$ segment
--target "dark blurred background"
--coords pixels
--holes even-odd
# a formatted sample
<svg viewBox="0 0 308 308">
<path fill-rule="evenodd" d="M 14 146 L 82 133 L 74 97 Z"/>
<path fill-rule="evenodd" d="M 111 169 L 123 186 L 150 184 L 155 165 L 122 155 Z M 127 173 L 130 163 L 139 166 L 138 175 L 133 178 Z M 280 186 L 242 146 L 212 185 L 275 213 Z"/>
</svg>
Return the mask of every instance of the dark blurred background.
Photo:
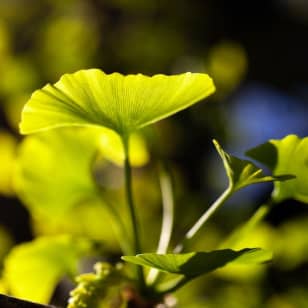
<svg viewBox="0 0 308 308">
<path fill-rule="evenodd" d="M 281 138 L 288 134 L 295 133 L 302 137 L 308 134 L 307 108 L 308 96 L 308 0 L 233 1 L 213 0 L 65 0 L 1 0 L 0 5 L 0 220 L 4 232 L 11 234 L 11 241 L 17 243 L 29 240 L 33 237 L 28 212 L 15 196 L 10 179 L 16 146 L 21 138 L 17 131 L 22 107 L 34 90 L 49 82 L 56 82 L 62 74 L 85 68 L 97 67 L 108 73 L 112 72 L 153 74 L 158 73 L 172 74 L 188 71 L 209 73 L 217 85 L 217 94 L 203 102 L 157 125 L 161 138 L 157 152 L 165 159 L 169 160 L 185 184 L 185 192 L 179 193 L 179 218 L 185 211 L 185 203 L 190 202 L 196 210 L 195 216 L 202 212 L 204 205 L 200 200 L 212 201 L 224 189 L 225 181 L 221 165 L 211 143 L 212 138 L 217 138 L 227 151 L 242 156 L 246 150 L 270 139 Z M 299 261 L 271 267 L 258 287 L 248 287 L 236 282 L 231 287 L 219 283 L 216 294 L 211 287 L 207 299 L 210 307 L 308 307 L 307 281 L 308 273 L 308 240 L 298 239 L 300 243 Z M 267 198 L 271 190 L 270 184 L 246 190 L 227 205 L 216 217 L 216 228 L 228 232 L 229 228 L 245 220 L 261 202 Z M 307 206 L 290 200 L 273 209 L 267 219 L 267 227 L 279 230 L 280 234 L 288 221 L 294 221 L 294 232 L 306 237 Z M 229 305 L 223 306 L 219 299 L 222 295 L 229 300 Z M 246 294 L 260 299 L 251 304 Z M 288 246 L 294 237 L 289 236 L 284 242 Z M 191 307 L 206 307 L 202 304 Z M 281 254 L 288 253 L 286 248 Z"/>
</svg>

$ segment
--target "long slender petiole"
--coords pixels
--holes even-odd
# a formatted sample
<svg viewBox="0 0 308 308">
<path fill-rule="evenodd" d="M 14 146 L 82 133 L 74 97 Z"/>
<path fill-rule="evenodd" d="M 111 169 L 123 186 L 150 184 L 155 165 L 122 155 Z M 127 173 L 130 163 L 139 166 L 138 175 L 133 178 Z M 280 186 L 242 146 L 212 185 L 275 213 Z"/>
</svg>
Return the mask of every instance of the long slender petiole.
<svg viewBox="0 0 308 308">
<path fill-rule="evenodd" d="M 229 186 L 212 205 L 205 212 L 185 235 L 183 240 L 175 247 L 174 252 L 175 253 L 180 253 L 184 248 L 188 241 L 192 239 L 195 235 L 208 220 L 221 205 L 232 195 L 233 191 L 232 186 Z"/>
<path fill-rule="evenodd" d="M 126 196 L 129 214 L 130 216 L 131 226 L 133 237 L 133 250 L 136 255 L 141 253 L 141 247 L 139 235 L 139 227 L 134 204 L 132 189 L 132 174 L 130 162 L 129 151 L 129 136 L 127 136 L 122 138 L 123 145 L 125 158 L 124 159 L 125 186 Z M 137 277 L 139 284 L 140 288 L 144 288 L 145 283 L 143 271 L 141 266 L 137 266 L 136 270 L 137 272 Z"/>
<path fill-rule="evenodd" d="M 162 197 L 162 204 L 163 208 L 162 219 L 162 224 L 159 243 L 158 245 L 157 252 L 159 254 L 163 254 L 167 253 L 172 233 L 174 218 L 174 202 L 172 185 L 170 177 L 165 170 L 161 170 L 160 175 L 160 185 Z M 151 268 L 147 278 L 147 284 L 153 284 L 157 278 L 159 273 L 158 269 Z"/>
</svg>

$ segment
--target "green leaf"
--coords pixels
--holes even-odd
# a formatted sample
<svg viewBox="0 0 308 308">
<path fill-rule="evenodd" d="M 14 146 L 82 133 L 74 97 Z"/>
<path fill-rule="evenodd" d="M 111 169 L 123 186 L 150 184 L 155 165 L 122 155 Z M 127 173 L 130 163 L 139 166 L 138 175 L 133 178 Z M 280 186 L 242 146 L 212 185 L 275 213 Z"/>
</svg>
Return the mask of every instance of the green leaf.
<svg viewBox="0 0 308 308">
<path fill-rule="evenodd" d="M 6 258 L 4 266 L 4 278 L 9 290 L 11 294 L 17 297 L 42 303 L 48 303 L 59 280 L 65 276 L 73 276 L 77 274 L 77 267 L 79 259 L 90 252 L 91 246 L 89 242 L 83 239 L 78 239 L 67 236 L 59 236 L 57 237 L 41 237 L 31 242 L 22 244 L 14 247 Z"/>
<path fill-rule="evenodd" d="M 247 155 L 268 166 L 272 170 L 273 174 L 291 174 L 295 176 L 293 180 L 285 182 L 276 182 L 274 188 L 272 196 L 275 201 L 279 202 L 288 198 L 292 198 L 305 203 L 308 203 L 308 136 L 302 139 L 295 135 L 289 135 L 279 140 L 270 140 L 266 143 L 259 146 L 248 151 Z"/>
<path fill-rule="evenodd" d="M 91 172 L 91 164 L 95 156 L 98 146 L 100 136 L 99 130 L 95 130 L 82 128 L 65 128 L 67 129 L 56 130 L 39 134 L 25 138 L 20 147 L 14 179 L 14 184 L 18 195 L 30 210 L 54 217 L 63 215 L 76 205 L 98 198 L 98 190 L 92 177 Z"/>
<path fill-rule="evenodd" d="M 253 184 L 266 182 L 279 181 L 284 181 L 292 178 L 292 176 L 286 175 L 268 176 L 264 175 L 263 171 L 259 168 L 249 161 L 240 159 L 225 152 L 216 140 L 212 140 L 223 162 L 224 166 L 229 182 L 229 188 L 230 186 L 234 192 L 242 188 Z"/>
<path fill-rule="evenodd" d="M 212 251 L 210 252 L 196 252 L 181 254 L 164 254 L 166 255 L 151 253 L 141 254 L 134 256 L 124 256 L 121 258 L 125 261 L 139 265 L 152 267 L 165 272 L 183 275 L 192 278 L 213 271 L 230 263 L 247 264 L 252 264 L 266 262 L 272 259 L 272 255 L 270 252 L 257 248 L 247 249 L 249 248 L 236 251 L 229 249 Z"/>
<path fill-rule="evenodd" d="M 187 73 L 168 76 L 159 74 L 151 77 L 140 74 L 124 76 L 118 73 L 106 74 L 98 69 L 80 70 L 73 74 L 65 74 L 58 82 L 53 85 L 48 84 L 40 90 L 35 91 L 23 110 L 20 128 L 22 133 L 26 134 L 61 126 L 84 125 L 95 125 L 104 126 L 117 132 L 121 135 L 127 135 L 137 129 L 155 122 L 186 108 L 214 92 L 215 88 L 211 79 L 207 74 Z"/>
</svg>

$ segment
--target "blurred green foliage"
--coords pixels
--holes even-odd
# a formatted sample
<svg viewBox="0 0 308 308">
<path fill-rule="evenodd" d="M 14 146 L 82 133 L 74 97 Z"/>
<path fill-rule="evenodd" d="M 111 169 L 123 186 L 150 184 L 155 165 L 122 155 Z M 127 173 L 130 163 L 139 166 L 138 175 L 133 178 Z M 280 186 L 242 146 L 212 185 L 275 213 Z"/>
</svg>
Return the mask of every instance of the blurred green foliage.
<svg viewBox="0 0 308 308">
<path fill-rule="evenodd" d="M 7 288 L 13 294 L 18 297 L 44 303 L 49 301 L 55 285 L 59 280 L 66 275 L 73 278 L 78 272 L 78 263 L 81 257 L 90 253 L 91 249 L 91 243 L 86 240 L 73 238 L 69 236 L 62 235 L 57 237 L 41 237 L 30 243 L 26 243 L 13 248 L 9 256 L 5 261 L 5 269 L 3 275 Z"/>
</svg>

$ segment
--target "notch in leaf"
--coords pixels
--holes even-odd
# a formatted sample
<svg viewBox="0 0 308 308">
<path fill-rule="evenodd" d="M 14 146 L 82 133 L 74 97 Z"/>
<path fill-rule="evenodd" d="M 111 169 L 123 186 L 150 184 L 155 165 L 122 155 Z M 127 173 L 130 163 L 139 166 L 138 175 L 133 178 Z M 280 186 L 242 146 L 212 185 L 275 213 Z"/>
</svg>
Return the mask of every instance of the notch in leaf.
<svg viewBox="0 0 308 308">
<path fill-rule="evenodd" d="M 192 105 L 213 93 L 216 90 L 212 80 L 207 74 L 187 73 L 169 76 L 160 74 L 151 77 L 140 74 L 125 76 L 119 73 L 107 74 L 97 68 L 88 70 L 81 70 L 75 73 L 63 75 L 60 80 L 53 85 L 49 84 L 39 90 L 35 91 L 23 109 L 20 127 L 21 133 L 26 134 L 61 126 L 92 125 L 104 126 L 117 132 L 123 137 L 127 136 L 133 131 L 152 123 L 156 122 Z"/>
<path fill-rule="evenodd" d="M 215 146 L 217 151 L 222 159 L 229 183 L 229 187 L 232 191 L 236 191 L 242 188 L 253 184 L 266 182 L 279 181 L 285 181 L 293 178 L 293 176 L 285 174 L 270 176 L 264 175 L 263 171 L 251 162 L 246 160 L 240 159 L 225 152 L 216 140 L 212 140 Z"/>
<path fill-rule="evenodd" d="M 273 189 L 272 197 L 274 201 L 279 202 L 291 198 L 295 199 L 301 202 L 308 203 L 308 137 L 300 138 L 295 135 L 289 135 L 279 140 L 273 139 L 250 150 L 246 154 L 252 158 L 268 166 L 275 175 L 283 173 L 294 175 L 292 181 L 282 182 L 276 182 Z"/>
</svg>

